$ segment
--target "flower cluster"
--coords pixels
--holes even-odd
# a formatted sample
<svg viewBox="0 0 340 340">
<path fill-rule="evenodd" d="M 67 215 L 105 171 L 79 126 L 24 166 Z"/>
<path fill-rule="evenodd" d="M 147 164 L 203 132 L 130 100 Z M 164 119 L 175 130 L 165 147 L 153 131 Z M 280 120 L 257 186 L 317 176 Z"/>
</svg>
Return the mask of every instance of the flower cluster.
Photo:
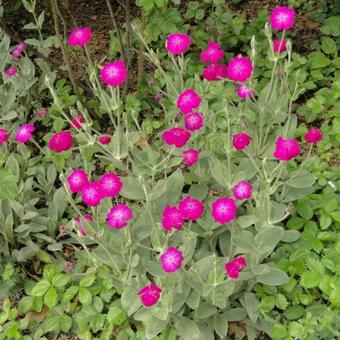
<svg viewBox="0 0 340 340">
<path fill-rule="evenodd" d="M 233 279 L 237 279 L 238 278 L 240 273 L 244 268 L 246 265 L 246 259 L 242 256 L 240 256 L 225 264 L 225 269 L 228 276 Z"/>
<path fill-rule="evenodd" d="M 200 58 L 203 63 L 209 63 L 211 64 L 204 68 L 203 73 L 203 78 L 209 81 L 215 81 L 220 80 L 227 77 L 227 69 L 226 65 L 217 63 L 224 57 L 224 51 L 219 47 L 221 46 L 217 43 L 209 40 L 207 49 L 201 52 Z"/>
</svg>

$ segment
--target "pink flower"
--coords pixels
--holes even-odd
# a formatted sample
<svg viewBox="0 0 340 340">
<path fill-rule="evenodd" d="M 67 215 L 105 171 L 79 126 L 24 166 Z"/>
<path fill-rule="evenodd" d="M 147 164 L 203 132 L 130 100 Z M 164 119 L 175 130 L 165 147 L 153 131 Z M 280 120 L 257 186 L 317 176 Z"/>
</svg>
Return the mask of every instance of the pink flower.
<svg viewBox="0 0 340 340">
<path fill-rule="evenodd" d="M 81 193 L 82 195 L 82 200 L 86 205 L 93 206 L 98 206 L 100 203 L 102 196 L 98 187 L 98 184 L 95 182 L 88 182 L 83 185 Z"/>
<path fill-rule="evenodd" d="M 35 127 L 34 124 L 22 124 L 18 129 L 16 133 L 15 138 L 19 143 L 24 143 L 28 142 L 31 138 L 32 137 L 32 133 L 35 131 Z"/>
<path fill-rule="evenodd" d="M 77 28 L 72 31 L 68 38 L 68 44 L 73 47 L 77 46 L 82 47 L 83 47 L 89 43 L 90 42 L 92 33 L 90 28 L 89 27 L 86 27 L 82 28 Z"/>
<path fill-rule="evenodd" d="M 119 194 L 123 186 L 123 184 L 120 178 L 114 173 L 105 173 L 99 180 L 99 189 L 101 193 L 103 198 L 106 197 L 114 197 Z"/>
<path fill-rule="evenodd" d="M 154 96 L 154 100 L 157 102 L 159 102 L 160 101 L 162 97 L 162 93 L 160 92 L 159 92 Z"/>
<path fill-rule="evenodd" d="M 216 221 L 222 224 L 224 224 L 234 220 L 236 217 L 236 212 L 237 208 L 236 204 L 234 200 L 230 198 L 222 198 L 215 200 L 212 204 L 212 215 L 215 220 Z"/>
<path fill-rule="evenodd" d="M 233 134 L 233 139 L 232 141 L 234 148 L 240 151 L 248 147 L 252 139 L 250 136 L 245 133 L 238 133 L 234 135 Z"/>
<path fill-rule="evenodd" d="M 272 29 L 277 30 L 288 30 L 294 26 L 295 18 L 295 11 L 293 8 L 283 7 L 276 7 L 273 11 L 270 17 L 270 21 L 271 23 Z"/>
<path fill-rule="evenodd" d="M 78 224 L 79 228 L 79 232 L 81 236 L 86 236 L 86 232 L 84 227 L 83 224 L 83 219 L 89 221 L 89 222 L 93 222 L 93 220 L 92 216 L 88 215 L 83 215 L 82 217 L 78 216 L 75 220 L 76 224 Z"/>
<path fill-rule="evenodd" d="M 190 132 L 189 132 L 182 128 L 178 127 L 174 128 L 172 128 L 162 133 L 162 139 L 167 143 L 165 144 L 177 146 L 175 147 L 180 148 L 182 147 L 187 143 L 191 136 Z"/>
<path fill-rule="evenodd" d="M 166 252 L 161 255 L 160 258 L 162 263 L 162 267 L 165 272 L 175 272 L 182 267 L 183 256 L 182 252 L 173 247 L 169 247 Z"/>
<path fill-rule="evenodd" d="M 199 159 L 199 154 L 198 150 L 194 149 L 191 149 L 184 151 L 183 156 L 183 163 L 190 167 L 197 163 Z"/>
<path fill-rule="evenodd" d="M 253 66 L 250 59 L 247 57 L 237 56 L 230 60 L 227 66 L 227 77 L 231 80 L 235 82 L 244 82 L 248 80 L 251 76 L 253 71 Z"/>
<path fill-rule="evenodd" d="M 316 129 L 310 129 L 304 136 L 304 138 L 307 142 L 312 143 L 317 143 L 323 140 L 323 136 L 320 130 Z"/>
<path fill-rule="evenodd" d="M 282 161 L 287 161 L 299 155 L 301 151 L 298 142 L 294 139 L 286 139 L 281 136 L 277 138 L 276 143 L 276 148 L 274 153 L 273 154 L 274 157 Z"/>
<path fill-rule="evenodd" d="M 167 38 L 166 47 L 167 51 L 168 51 L 175 56 L 182 53 L 186 52 L 189 48 L 191 44 L 191 40 L 189 36 L 185 34 L 177 33 L 173 33 L 175 34 L 170 34 Z"/>
<path fill-rule="evenodd" d="M 0 145 L 5 143 L 9 138 L 8 130 L 0 128 Z"/>
<path fill-rule="evenodd" d="M 220 45 L 218 43 L 211 41 L 209 41 L 208 44 L 208 48 L 200 53 L 200 58 L 203 63 L 210 63 L 215 64 L 221 60 L 224 56 L 224 51 L 220 49 Z"/>
<path fill-rule="evenodd" d="M 26 44 L 22 43 L 21 43 L 17 45 L 15 49 L 11 52 L 11 54 L 13 58 L 17 58 L 21 57 L 22 53 L 26 50 L 27 46 Z"/>
<path fill-rule="evenodd" d="M 78 114 L 77 117 L 73 118 L 71 121 L 71 125 L 73 128 L 80 129 L 85 120 L 83 115 L 82 114 Z"/>
<path fill-rule="evenodd" d="M 138 293 L 141 299 L 141 301 L 145 307 L 149 307 L 157 303 L 160 298 L 161 292 L 162 294 L 162 289 L 155 285 L 151 284 L 141 289 Z"/>
<path fill-rule="evenodd" d="M 59 153 L 70 149 L 73 145 L 73 138 L 72 134 L 68 131 L 60 131 L 51 136 L 51 137 L 48 143 L 48 148 Z"/>
<path fill-rule="evenodd" d="M 17 68 L 15 66 L 11 66 L 13 67 L 8 68 L 5 72 L 6 75 L 10 77 L 15 75 L 17 72 Z"/>
<path fill-rule="evenodd" d="M 163 214 L 162 225 L 164 229 L 169 231 L 173 228 L 179 230 L 181 229 L 185 221 L 181 211 L 176 207 L 172 206 L 166 206 L 163 211 Z"/>
<path fill-rule="evenodd" d="M 226 263 L 225 266 L 226 273 L 227 273 L 229 277 L 233 279 L 237 279 L 239 276 L 239 274 L 243 269 L 246 265 L 246 261 L 244 257 L 240 256 L 231 261 Z"/>
<path fill-rule="evenodd" d="M 102 136 L 100 136 L 99 139 L 99 143 L 105 145 L 110 143 L 112 138 L 110 136 L 104 135 Z"/>
<path fill-rule="evenodd" d="M 276 39 L 274 40 L 273 41 L 273 45 L 275 54 L 276 53 L 281 53 L 286 51 L 287 46 L 287 42 L 286 40 L 282 40 Z"/>
<path fill-rule="evenodd" d="M 217 81 L 227 77 L 227 66 L 223 65 L 212 64 L 204 68 L 203 73 L 203 78 L 209 81 Z"/>
<path fill-rule="evenodd" d="M 100 77 L 103 82 L 104 83 L 109 86 L 114 87 L 120 86 L 122 84 L 127 80 L 128 72 L 123 61 L 116 61 L 114 62 L 105 64 L 100 73 Z"/>
<path fill-rule="evenodd" d="M 248 199 L 251 197 L 252 193 L 252 189 L 253 189 L 251 184 L 244 181 L 241 181 L 237 183 L 233 189 L 233 191 L 235 198 L 239 200 Z"/>
<path fill-rule="evenodd" d="M 185 219 L 191 221 L 197 221 L 202 215 L 204 211 L 204 206 L 202 202 L 200 200 L 192 198 L 188 195 L 186 198 L 179 202 L 179 209 Z"/>
<path fill-rule="evenodd" d="M 133 218 L 133 214 L 132 211 L 127 205 L 123 204 L 119 204 L 113 207 L 112 207 L 107 215 L 107 223 L 110 228 L 116 229 L 120 229 L 126 227 L 129 221 Z"/>
<path fill-rule="evenodd" d="M 245 99 L 251 97 L 255 92 L 255 91 L 248 88 L 247 86 L 243 85 L 239 85 L 236 90 L 237 94 L 241 99 Z"/>
<path fill-rule="evenodd" d="M 184 119 L 185 124 L 185 128 L 190 131 L 195 131 L 200 129 L 203 127 L 204 123 L 203 115 L 199 113 L 195 112 L 196 113 L 191 113 L 186 115 Z"/>
<path fill-rule="evenodd" d="M 185 90 L 179 95 L 177 102 L 177 108 L 179 108 L 182 113 L 185 114 L 192 112 L 192 110 L 196 108 L 201 104 L 201 100 L 200 96 L 196 93 L 196 91 L 190 88 Z"/>
<path fill-rule="evenodd" d="M 71 191 L 73 193 L 82 191 L 84 185 L 88 183 L 88 176 L 86 172 L 84 170 L 80 169 L 75 169 L 67 178 L 68 183 Z"/>
</svg>

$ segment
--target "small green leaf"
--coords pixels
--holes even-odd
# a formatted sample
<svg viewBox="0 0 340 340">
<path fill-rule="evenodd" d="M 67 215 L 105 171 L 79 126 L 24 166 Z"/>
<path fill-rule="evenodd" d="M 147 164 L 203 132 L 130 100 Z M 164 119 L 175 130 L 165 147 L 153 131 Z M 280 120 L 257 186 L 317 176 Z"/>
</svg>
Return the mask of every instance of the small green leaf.
<svg viewBox="0 0 340 340">
<path fill-rule="evenodd" d="M 304 312 L 304 308 L 302 306 L 298 305 L 294 305 L 287 308 L 284 312 L 285 317 L 290 320 L 294 320 L 298 319 L 303 316 Z"/>
<path fill-rule="evenodd" d="M 116 326 L 118 326 L 122 325 L 125 321 L 127 317 L 125 312 L 121 309 L 115 306 L 112 306 L 109 310 L 107 315 L 107 319 L 109 322 L 110 323 Z"/>
<path fill-rule="evenodd" d="M 201 338 L 201 334 L 199 329 L 195 322 L 185 317 L 182 317 L 177 320 L 175 324 L 175 328 L 177 329 L 179 335 L 185 339 L 188 340 L 195 340 L 193 339 L 200 340 Z"/>
<path fill-rule="evenodd" d="M 41 280 L 33 287 L 32 292 L 31 292 L 33 296 L 35 296 L 39 297 L 44 295 L 49 288 L 50 287 L 50 283 L 46 280 Z"/>
<path fill-rule="evenodd" d="M 47 291 L 44 297 L 44 301 L 45 305 L 51 309 L 56 305 L 58 296 L 57 297 L 57 293 L 54 287 L 50 287 Z"/>
<path fill-rule="evenodd" d="M 64 274 L 57 274 L 57 275 L 53 277 L 52 281 L 52 285 L 58 288 L 64 287 L 69 281 L 70 279 L 71 278 Z"/>
<path fill-rule="evenodd" d="M 84 305 L 88 305 L 90 304 L 92 300 L 92 296 L 90 291 L 86 288 L 83 287 L 79 288 L 79 301 Z"/>
<path fill-rule="evenodd" d="M 88 287 L 92 286 L 96 278 L 95 274 L 89 274 L 91 275 L 87 275 L 80 280 L 79 285 L 81 287 Z"/>
<path fill-rule="evenodd" d="M 311 271 L 307 271 L 301 274 L 300 284 L 304 287 L 307 288 L 313 288 L 318 286 L 320 282 L 321 278 L 321 275 L 317 272 Z"/>
</svg>

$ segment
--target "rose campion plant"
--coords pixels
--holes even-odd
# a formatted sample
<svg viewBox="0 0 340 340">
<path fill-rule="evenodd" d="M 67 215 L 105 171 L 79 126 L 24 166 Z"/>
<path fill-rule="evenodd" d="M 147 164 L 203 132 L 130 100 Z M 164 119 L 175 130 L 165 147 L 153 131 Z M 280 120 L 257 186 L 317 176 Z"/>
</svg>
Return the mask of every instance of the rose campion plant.
<svg viewBox="0 0 340 340">
<path fill-rule="evenodd" d="M 300 236 L 298 231 L 286 230 L 283 223 L 292 212 L 291 205 L 296 200 L 312 192 L 314 177 L 304 169 L 302 143 L 294 138 L 297 119 L 289 104 L 295 100 L 294 92 L 287 80 L 291 62 L 291 43 L 287 43 L 285 53 L 274 53 L 272 32 L 268 23 L 264 29 L 270 47 L 268 64 L 272 63 L 272 76 L 266 86 L 259 88 L 255 79 L 257 64 L 250 52 L 232 56 L 223 64 L 224 51 L 221 44 L 213 42 L 193 60 L 201 59 L 202 68 L 216 65 L 207 73 L 189 77 L 185 67 L 194 57 L 185 52 L 195 44 L 189 35 L 178 33 L 171 34 L 167 39 L 162 56 L 170 59 L 168 64 L 146 45 L 143 37 L 134 26 L 136 33 L 146 47 L 146 56 L 159 72 L 154 82 L 162 94 L 154 104 L 160 106 L 164 112 L 164 126 L 152 142 L 120 96 L 120 88 L 126 81 L 129 73 L 121 60 L 104 62 L 100 70 L 89 60 L 90 80 L 100 113 L 107 116 L 113 131 L 112 136 L 91 127 L 90 119 L 79 128 L 55 133 L 47 143 L 52 155 L 68 151 L 80 164 L 64 169 L 68 176 L 61 174 L 67 201 L 76 211 L 65 228 L 85 248 L 91 262 L 108 265 L 116 290 L 122 292 L 121 303 L 128 315 L 144 323 L 146 339 L 151 339 L 172 324 L 178 337 L 187 332 L 193 339 L 226 338 L 228 320 L 244 321 L 250 329 L 270 331 L 271 321 L 263 318 L 252 287 L 257 283 L 273 286 L 284 284 L 288 279 L 287 275 L 271 262 L 270 256 L 279 242 L 293 242 Z M 274 10 L 271 19 L 272 29 L 284 32 L 294 24 L 295 12 L 281 8 Z M 46 84 L 54 97 L 54 104 L 69 125 L 69 119 L 56 95 L 53 80 L 47 79 Z M 93 221 L 87 220 L 84 231 L 74 220 L 80 214 L 93 217 Z M 305 136 L 308 143 L 317 143 L 322 137 L 315 131 Z M 225 90 L 225 82 L 233 87 L 234 98 L 230 98 Z M 98 175 L 94 168 L 98 160 L 102 161 L 100 169 L 104 168 L 104 174 Z M 88 112 L 79 104 L 75 111 L 89 118 Z M 221 73 L 212 74 L 219 64 Z M 98 247 L 86 247 L 89 241 Z M 276 31 L 280 40 L 285 37 Z M 207 80 L 216 80 L 212 85 Z"/>
</svg>

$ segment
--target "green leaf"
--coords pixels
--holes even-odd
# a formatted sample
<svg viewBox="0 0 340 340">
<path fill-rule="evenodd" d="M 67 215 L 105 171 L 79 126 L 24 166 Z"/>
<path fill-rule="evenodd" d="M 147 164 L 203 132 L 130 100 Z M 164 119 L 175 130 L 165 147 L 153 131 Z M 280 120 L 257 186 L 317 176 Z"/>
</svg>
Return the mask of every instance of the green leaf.
<svg viewBox="0 0 340 340">
<path fill-rule="evenodd" d="M 228 332 L 228 323 L 227 314 L 225 313 L 221 314 L 218 314 L 214 315 L 214 328 L 217 334 L 224 340 Z"/>
<path fill-rule="evenodd" d="M 73 321 L 72 317 L 71 317 L 67 315 L 61 315 L 59 319 L 59 325 L 61 330 L 65 333 L 69 332 L 72 326 Z"/>
<path fill-rule="evenodd" d="M 315 176 L 309 172 L 303 170 L 301 171 L 298 170 L 291 174 L 290 180 L 289 178 L 285 183 L 287 185 L 291 187 L 298 188 L 306 188 L 312 186 L 315 182 Z"/>
<path fill-rule="evenodd" d="M 307 288 L 313 288 L 318 286 L 322 277 L 321 276 L 318 272 L 311 271 L 307 271 L 301 274 L 300 284 L 304 287 Z"/>
<path fill-rule="evenodd" d="M 50 287 L 47 291 L 44 297 L 44 301 L 45 305 L 51 309 L 56 305 L 58 297 L 57 293 L 54 287 Z"/>
<path fill-rule="evenodd" d="M 281 285 L 287 282 L 289 278 L 288 277 L 286 273 L 281 270 L 276 268 L 272 268 L 269 273 L 258 275 L 256 277 L 257 281 L 267 285 L 273 285 L 273 286 L 277 285 Z"/>
<path fill-rule="evenodd" d="M 290 218 L 287 224 L 287 226 L 289 229 L 298 230 L 302 228 L 304 226 L 305 220 L 299 217 L 295 216 L 295 217 Z"/>
<path fill-rule="evenodd" d="M 332 211 L 331 216 L 335 221 L 340 222 L 340 212 L 333 212 Z"/>
<path fill-rule="evenodd" d="M 189 340 L 193 340 L 195 339 L 200 340 L 201 338 L 201 334 L 199 329 L 195 322 L 185 317 L 180 317 L 175 323 L 175 327 L 177 331 L 179 336 L 183 337 L 183 339 Z"/>
<path fill-rule="evenodd" d="M 57 274 L 57 275 L 53 277 L 52 281 L 52 285 L 58 288 L 64 287 L 69 281 L 70 279 L 70 277 L 65 274 Z"/>
<path fill-rule="evenodd" d="M 84 277 L 82 277 L 79 283 L 79 286 L 82 287 L 88 287 L 92 286 L 96 278 L 95 274 L 94 273 L 90 273 L 92 274 L 87 275 Z"/>
<path fill-rule="evenodd" d="M 327 35 L 331 35 L 337 37 L 339 37 L 340 35 L 340 17 L 338 16 L 334 16 L 326 19 L 324 25 L 321 29 L 322 32 Z"/>
<path fill-rule="evenodd" d="M 323 54 L 323 53 L 318 51 L 314 51 L 309 54 L 308 57 L 310 65 L 310 67 L 312 70 L 322 68 L 328 66 L 331 62 L 332 61 Z"/>
<path fill-rule="evenodd" d="M 40 280 L 33 288 L 31 294 L 38 297 L 43 296 L 49 288 L 50 287 L 50 283 L 46 280 Z"/>
<path fill-rule="evenodd" d="M 298 305 L 294 305 L 287 308 L 284 312 L 285 317 L 290 320 L 294 320 L 298 319 L 303 316 L 304 312 L 304 308 L 302 306 Z"/>
<path fill-rule="evenodd" d="M 73 297 L 78 293 L 79 288 L 76 286 L 70 286 L 65 292 L 62 299 L 63 303 L 70 302 Z"/>
<path fill-rule="evenodd" d="M 226 164 L 219 160 L 214 158 L 209 158 L 209 163 L 211 174 L 216 181 L 222 186 L 224 187 L 228 187 L 229 186 L 228 179 L 228 168 Z"/>
<path fill-rule="evenodd" d="M 313 210 L 308 199 L 300 201 L 299 201 L 297 205 L 296 206 L 296 210 L 301 217 L 306 220 L 310 220 L 313 216 Z"/>
<path fill-rule="evenodd" d="M 137 310 L 141 305 L 141 303 L 139 297 L 136 293 L 136 290 L 131 287 L 126 287 L 123 291 L 122 295 L 121 296 L 121 301 L 123 309 L 126 311 L 129 316 L 136 312 Z"/>
<path fill-rule="evenodd" d="M 274 339 L 282 339 L 287 337 L 288 336 L 288 332 L 286 327 L 284 325 L 280 324 L 275 324 L 272 328 L 272 335 Z"/>
<path fill-rule="evenodd" d="M 255 238 L 255 243 L 258 249 L 261 254 L 267 254 L 269 255 L 274 249 L 277 244 L 281 239 L 285 230 L 281 227 L 277 227 L 273 226 L 274 227 L 263 227 L 257 234 Z"/>
<path fill-rule="evenodd" d="M 245 293 L 244 296 L 245 308 L 251 321 L 255 324 L 259 316 L 259 303 L 254 293 Z"/>
<path fill-rule="evenodd" d="M 121 178 L 123 182 L 123 187 L 120 193 L 120 195 L 126 198 L 133 200 L 144 200 L 145 198 L 145 193 L 142 186 L 133 178 L 131 177 L 121 177 Z"/>
<path fill-rule="evenodd" d="M 4 169 L 0 169 L 0 199 L 13 199 L 16 197 L 17 193 L 16 184 L 19 178 L 9 173 L 5 170 Z"/>
<path fill-rule="evenodd" d="M 108 322 L 116 326 L 118 326 L 122 325 L 125 321 L 127 317 L 125 312 L 121 309 L 115 306 L 111 306 L 109 310 L 107 316 L 107 318 Z"/>
<path fill-rule="evenodd" d="M 324 53 L 329 54 L 336 54 L 337 52 L 337 48 L 336 44 L 334 40 L 328 37 L 323 37 L 321 43 L 321 47 Z"/>
<path fill-rule="evenodd" d="M 80 287 L 79 290 L 79 300 L 83 305 L 87 305 L 91 304 L 92 298 L 91 292 L 86 288 L 82 287 Z"/>
<path fill-rule="evenodd" d="M 338 283 L 333 289 L 331 292 L 330 296 L 330 300 L 331 304 L 335 307 L 340 308 L 340 286 Z"/>
<path fill-rule="evenodd" d="M 275 297 L 275 304 L 279 309 L 284 310 L 287 308 L 288 304 L 286 297 L 282 294 L 277 294 Z"/>
</svg>

